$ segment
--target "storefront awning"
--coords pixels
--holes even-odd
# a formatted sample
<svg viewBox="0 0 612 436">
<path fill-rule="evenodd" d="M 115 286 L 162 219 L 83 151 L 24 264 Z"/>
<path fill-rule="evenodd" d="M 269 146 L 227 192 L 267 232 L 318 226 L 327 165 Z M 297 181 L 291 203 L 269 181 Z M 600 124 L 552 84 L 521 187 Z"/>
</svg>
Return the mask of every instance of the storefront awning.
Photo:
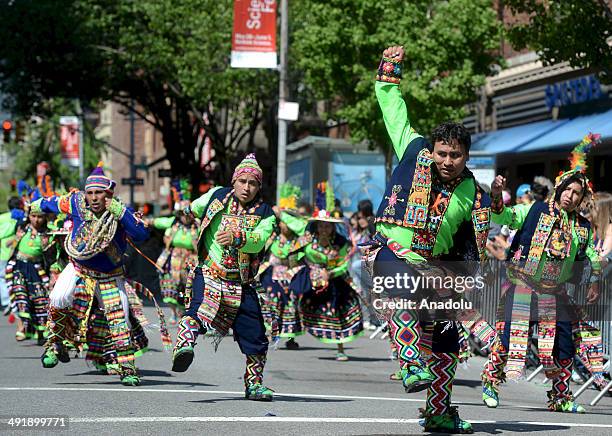
<svg viewBox="0 0 612 436">
<path fill-rule="evenodd" d="M 606 139 L 612 138 L 612 109 L 606 112 L 592 115 L 577 117 L 570 120 L 566 123 L 558 128 L 520 148 L 516 152 L 531 152 L 562 148 L 563 149 L 569 149 L 576 145 L 589 133 L 594 133 L 601 134 L 602 141 Z"/>
<path fill-rule="evenodd" d="M 525 153 L 568 149 L 579 143 L 587 133 L 600 133 L 602 141 L 606 139 L 612 139 L 612 109 L 607 112 L 568 119 L 542 121 L 490 132 L 473 135 L 472 140 L 471 152 L 478 152 L 478 154 Z"/>
<path fill-rule="evenodd" d="M 567 123 L 568 120 L 560 120 L 556 121 L 550 120 L 542 121 L 485 133 L 477 134 L 472 137 L 472 145 L 470 151 L 482 153 L 493 154 L 512 153 L 536 140 Z"/>
</svg>

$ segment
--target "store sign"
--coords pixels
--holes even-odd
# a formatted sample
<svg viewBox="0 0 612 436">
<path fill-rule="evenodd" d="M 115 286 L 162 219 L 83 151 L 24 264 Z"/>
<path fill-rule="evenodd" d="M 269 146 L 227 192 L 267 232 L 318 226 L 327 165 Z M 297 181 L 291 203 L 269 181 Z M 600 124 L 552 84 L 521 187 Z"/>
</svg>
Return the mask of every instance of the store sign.
<svg viewBox="0 0 612 436">
<path fill-rule="evenodd" d="M 549 110 L 553 108 L 595 100 L 602 98 L 604 95 L 601 89 L 600 81 L 593 75 L 583 77 L 559 83 L 551 84 L 547 85 L 545 89 L 545 98 L 546 104 Z"/>
</svg>

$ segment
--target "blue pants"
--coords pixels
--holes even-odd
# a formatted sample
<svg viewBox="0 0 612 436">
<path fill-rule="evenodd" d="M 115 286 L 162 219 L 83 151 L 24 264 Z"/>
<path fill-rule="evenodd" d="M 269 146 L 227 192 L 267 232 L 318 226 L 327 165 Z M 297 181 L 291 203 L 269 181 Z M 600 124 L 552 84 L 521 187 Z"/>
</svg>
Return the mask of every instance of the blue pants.
<svg viewBox="0 0 612 436">
<path fill-rule="evenodd" d="M 242 296 L 239 309 L 234 319 L 232 326 L 235 341 L 237 341 L 241 352 L 246 355 L 266 354 L 269 344 L 257 293 L 252 286 L 242 284 Z M 192 298 L 186 315 L 187 315 L 198 321 L 197 312 L 204 299 L 204 278 L 200 269 L 198 268 L 195 273 L 192 286 Z M 206 331 L 203 325 L 201 330 Z"/>
<path fill-rule="evenodd" d="M 421 328 L 425 328 L 429 326 L 433 323 L 432 346 L 432 351 L 438 353 L 458 353 L 460 348 L 459 343 L 459 334 L 456 323 L 450 320 L 430 320 L 421 318 L 416 311 L 408 311 L 416 321 L 420 319 Z M 398 273 L 403 275 L 412 276 L 422 275 L 407 263 L 396 256 L 391 249 L 385 246 L 378 252 L 374 269 L 374 278 L 381 277 L 393 277 Z M 400 297 L 405 299 L 418 301 L 426 295 L 427 290 L 418 290 L 413 294 L 404 289 L 386 289 L 379 295 L 398 298 Z M 380 296 L 374 293 L 374 299 Z M 401 329 L 407 328 L 404 326 L 397 326 Z M 397 344 L 399 348 L 403 344 Z"/>
</svg>

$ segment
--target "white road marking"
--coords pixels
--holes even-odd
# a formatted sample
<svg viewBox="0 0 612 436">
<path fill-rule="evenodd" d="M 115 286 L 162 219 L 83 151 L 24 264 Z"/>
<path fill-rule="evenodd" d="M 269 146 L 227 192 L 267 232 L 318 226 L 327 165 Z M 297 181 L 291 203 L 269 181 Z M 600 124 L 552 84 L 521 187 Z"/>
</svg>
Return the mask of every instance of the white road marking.
<svg viewBox="0 0 612 436">
<path fill-rule="evenodd" d="M 189 389 L 164 389 L 137 387 L 119 387 L 115 388 L 103 387 L 96 388 L 74 387 L 0 387 L 0 391 L 18 391 L 22 390 L 29 391 L 77 391 L 90 392 L 95 391 L 118 392 L 132 392 L 141 393 L 145 392 L 160 393 L 169 393 L 192 394 L 235 395 L 241 397 L 245 396 L 243 391 L 232 391 Z M 391 397 L 357 396 L 326 394 L 279 393 L 275 391 L 274 395 L 278 397 L 307 398 L 336 399 L 379 401 L 386 401 L 409 402 L 423 403 L 425 399 Z M 530 406 L 509 403 L 505 402 L 504 405 L 523 409 L 544 411 L 544 407 Z M 457 402 L 453 401 L 453 405 L 476 406 L 471 402 Z"/>
<path fill-rule="evenodd" d="M 369 418 L 359 418 L 349 417 L 345 418 L 331 417 L 279 417 L 275 416 L 263 417 L 259 416 L 253 417 L 231 417 L 217 416 L 207 417 L 197 416 L 195 417 L 92 417 L 70 418 L 70 423 L 130 423 L 153 422 L 251 422 L 274 423 L 348 423 L 371 424 L 418 424 L 420 419 Z M 546 426 L 582 427 L 591 428 L 612 428 L 612 424 L 572 423 L 545 422 L 519 421 L 469 420 L 474 424 L 504 424 Z"/>
<path fill-rule="evenodd" d="M 222 416 L 204 417 L 200 416 L 192 417 L 148 417 L 84 417 L 70 418 L 70 422 L 79 423 L 109 423 L 154 422 L 254 422 L 281 423 L 285 422 L 298 423 L 330 423 L 397 424 L 417 424 L 420 419 L 384 418 L 357 418 L 349 417 L 345 418 L 323 417 L 278 417 L 274 416 L 266 417 L 226 417 Z M 71 391 L 90 392 L 95 391 L 118 392 L 137 392 L 211 394 L 223 394 L 241 396 L 245 394 L 240 391 L 224 391 L 189 389 L 130 388 L 126 387 L 110 388 L 102 387 L 98 388 L 64 387 L 0 387 L 0 391 Z M 556 426 L 594 428 L 612 428 L 612 424 L 556 422 L 508 421 L 480 420 L 469 420 L 474 424 L 505 424 L 547 426 Z M 282 393 L 275 393 L 276 396 L 315 398 L 329 398 L 363 400 L 397 401 L 404 402 L 422 402 L 423 400 L 407 398 L 335 395 Z M 520 407 L 538 410 L 542 408 L 526 406 L 517 406 Z M 459 402 L 455 404 L 463 404 Z"/>
</svg>

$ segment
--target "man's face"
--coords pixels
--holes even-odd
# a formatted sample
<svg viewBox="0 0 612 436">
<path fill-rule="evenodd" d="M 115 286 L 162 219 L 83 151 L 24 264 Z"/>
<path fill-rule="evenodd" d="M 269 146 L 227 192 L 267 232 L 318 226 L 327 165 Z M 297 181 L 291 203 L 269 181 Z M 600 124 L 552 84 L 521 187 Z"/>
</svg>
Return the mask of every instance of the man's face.
<svg viewBox="0 0 612 436">
<path fill-rule="evenodd" d="M 468 158 L 468 155 L 464 147 L 460 145 L 456 140 L 449 144 L 440 141 L 434 142 L 433 157 L 438 173 L 442 181 L 445 182 L 452 180 L 459 176 L 464 169 Z"/>
<path fill-rule="evenodd" d="M 112 197 L 107 191 L 97 188 L 93 188 L 86 190 L 86 200 L 89 206 L 93 213 L 99 214 L 105 211 L 106 207 L 106 199 Z"/>
<path fill-rule="evenodd" d="M 29 216 L 29 220 L 32 225 L 35 229 L 40 230 L 45 225 L 47 220 L 45 215 L 43 214 L 30 214 Z"/>
<path fill-rule="evenodd" d="M 567 187 L 562 193 L 560 197 L 560 207 L 567 212 L 572 212 L 578 207 L 581 202 L 583 198 L 583 190 L 582 185 L 578 182 L 574 182 L 567 186 Z"/>
<path fill-rule="evenodd" d="M 235 192 L 235 194 L 239 201 L 244 205 L 250 203 L 255 197 L 259 191 L 260 185 L 256 178 L 250 174 L 243 174 L 236 179 L 233 185 Z"/>
<path fill-rule="evenodd" d="M 528 205 L 532 202 L 530 197 L 528 194 L 524 194 L 519 198 L 517 200 L 517 204 L 523 204 Z"/>
</svg>

